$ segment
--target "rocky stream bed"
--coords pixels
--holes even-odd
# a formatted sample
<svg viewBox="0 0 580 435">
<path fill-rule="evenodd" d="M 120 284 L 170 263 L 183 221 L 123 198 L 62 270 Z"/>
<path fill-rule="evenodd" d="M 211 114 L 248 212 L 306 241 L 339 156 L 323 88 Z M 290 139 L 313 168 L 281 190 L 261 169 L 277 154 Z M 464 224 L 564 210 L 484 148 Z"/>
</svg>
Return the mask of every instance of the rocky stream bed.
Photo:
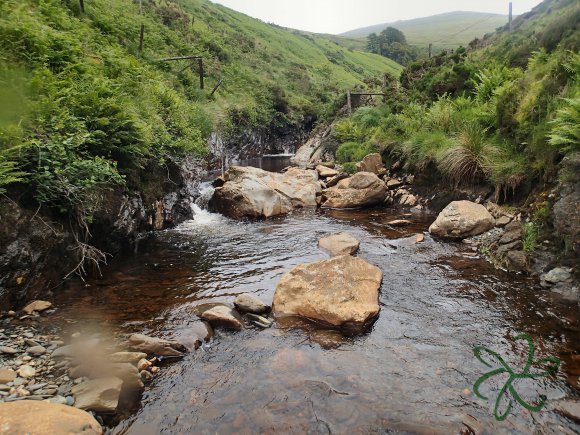
<svg viewBox="0 0 580 435">
<path fill-rule="evenodd" d="M 49 301 L 37 301 L 20 312 L 3 312 L 0 329 L 0 421 L 17 432 L 35 425 L 46 433 L 99 433 L 104 426 L 111 433 L 360 433 L 579 433 L 580 353 L 577 292 L 570 269 L 554 269 L 542 275 L 542 286 L 536 278 L 497 269 L 485 259 L 482 246 L 507 246 L 505 259 L 514 263 L 521 261 L 518 217 L 489 206 L 463 201 L 451 203 L 438 217 L 429 212 L 429 200 L 414 192 L 412 177 L 393 177 L 371 157 L 361 163 L 360 172 L 350 177 L 325 164 L 309 170 L 290 168 L 280 175 L 251 168 L 232 168 L 218 182 L 209 206 L 215 213 L 196 207 L 194 219 L 169 230 L 153 233 L 132 253 L 116 259 L 100 279 L 69 283 Z M 535 413 L 516 403 L 503 422 L 494 417 L 493 403 L 499 394 L 502 409 L 508 408 L 509 396 L 500 391 L 507 379 L 491 378 L 481 389 L 490 399 L 486 401 L 474 393 L 474 382 L 489 369 L 473 354 L 477 345 L 496 350 L 513 367 L 523 366 L 528 349 L 516 339 L 521 332 L 531 335 L 537 358 L 553 356 L 561 360 L 558 371 L 549 376 L 517 382 L 518 393 L 531 403 L 545 395 L 546 405 Z"/>
</svg>

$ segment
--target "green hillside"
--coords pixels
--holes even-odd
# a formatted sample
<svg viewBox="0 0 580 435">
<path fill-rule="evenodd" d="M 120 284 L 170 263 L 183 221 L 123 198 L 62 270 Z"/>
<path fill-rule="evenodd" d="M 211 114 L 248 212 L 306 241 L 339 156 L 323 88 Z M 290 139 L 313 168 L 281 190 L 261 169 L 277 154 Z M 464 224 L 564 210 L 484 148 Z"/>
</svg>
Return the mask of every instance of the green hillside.
<svg viewBox="0 0 580 435">
<path fill-rule="evenodd" d="M 446 180 L 456 185 L 486 184 L 495 188 L 495 201 L 503 201 L 525 197 L 533 187 L 554 180 L 558 170 L 558 163 L 568 154 L 580 151 L 580 4 L 574 0 L 546 0 L 530 12 L 518 18 L 511 33 L 505 27 L 481 40 L 475 40 L 467 47 L 413 62 L 406 67 L 399 80 L 390 82 L 387 101 L 379 106 L 359 108 L 352 116 L 341 121 L 335 128 L 335 138 L 341 143 L 336 157 L 354 167 L 352 156 L 362 157 L 368 152 L 381 151 L 386 158 L 402 162 L 405 168 L 432 181 Z M 529 225 L 538 234 L 548 226 L 549 210 L 545 207 L 539 209 Z"/>
<path fill-rule="evenodd" d="M 398 76 L 401 70 L 399 65 L 380 56 L 347 50 L 324 38 L 298 34 L 257 20 L 205 0 L 144 0 L 141 14 L 139 2 L 129 0 L 84 0 L 85 11 L 80 11 L 79 0 L 4 0 L 0 4 L 0 189 L 15 181 L 38 202 L 52 206 L 65 213 L 82 208 L 86 216 L 100 196 L 98 192 L 115 184 L 138 188 L 140 174 L 147 165 L 163 165 L 164 161 L 188 154 L 203 157 L 206 152 L 206 138 L 215 130 L 227 138 L 248 131 L 271 131 L 276 128 L 299 127 L 309 120 L 321 119 L 331 114 L 344 96 L 343 90 L 350 87 L 366 87 L 365 81 L 379 79 L 386 71 Z M 159 59 L 192 55 L 204 57 L 205 89 L 200 90 L 197 63 L 190 67 L 186 61 L 163 62 Z M 144 27 L 143 49 L 139 48 L 140 25 Z M 223 83 L 212 97 L 209 92 L 221 79 Z"/>
<path fill-rule="evenodd" d="M 478 36 L 480 38 L 487 33 L 495 31 L 499 27 L 505 25 L 508 20 L 507 15 L 492 14 L 473 12 L 456 11 L 427 17 L 381 24 L 357 29 L 346 32 L 340 35 L 347 38 L 359 38 L 360 44 L 371 33 L 379 33 L 389 26 L 396 28 L 404 33 L 409 44 L 424 47 L 431 43 L 436 47 L 456 47 L 460 45 L 465 45 Z"/>
</svg>

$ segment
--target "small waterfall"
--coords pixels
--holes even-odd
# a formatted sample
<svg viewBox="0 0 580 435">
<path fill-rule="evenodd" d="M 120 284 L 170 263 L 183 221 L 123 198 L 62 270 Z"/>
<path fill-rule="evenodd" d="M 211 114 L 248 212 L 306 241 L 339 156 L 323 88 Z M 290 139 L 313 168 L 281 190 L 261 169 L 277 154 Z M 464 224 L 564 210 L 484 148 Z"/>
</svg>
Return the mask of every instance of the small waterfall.
<svg viewBox="0 0 580 435">
<path fill-rule="evenodd" d="M 199 197 L 195 201 L 194 207 L 197 207 L 199 209 L 206 209 L 210 199 L 213 195 L 215 188 L 213 187 L 211 182 L 201 182 L 199 189 Z M 198 211 L 194 208 L 194 212 Z"/>
</svg>

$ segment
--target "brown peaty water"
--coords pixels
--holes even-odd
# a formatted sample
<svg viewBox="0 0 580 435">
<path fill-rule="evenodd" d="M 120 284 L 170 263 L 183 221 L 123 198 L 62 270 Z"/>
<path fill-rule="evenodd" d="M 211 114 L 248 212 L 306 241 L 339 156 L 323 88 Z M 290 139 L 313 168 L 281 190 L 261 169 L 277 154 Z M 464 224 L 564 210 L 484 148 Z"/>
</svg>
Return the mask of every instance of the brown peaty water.
<svg viewBox="0 0 580 435">
<path fill-rule="evenodd" d="M 178 361 L 167 364 L 144 394 L 140 408 L 111 428 L 112 434 L 229 433 L 463 433 L 575 433 L 580 427 L 552 410 L 555 400 L 574 394 L 568 382 L 570 354 L 578 354 L 578 308 L 554 299 L 531 279 L 493 269 L 464 244 L 444 243 L 426 235 L 424 243 L 414 243 L 414 234 L 425 232 L 433 216 L 411 216 L 412 224 L 402 228 L 391 228 L 386 222 L 401 217 L 387 208 L 361 211 L 299 211 L 285 217 L 259 221 L 235 221 L 199 209 L 195 219 L 173 230 L 156 233 L 135 252 L 106 269 L 104 278 L 90 282 L 88 286 L 72 286 L 58 297 L 58 316 L 116 331 L 145 333 L 168 337 L 179 336 L 195 318 L 196 305 L 220 302 L 231 303 L 237 294 L 250 291 L 271 304 L 275 287 L 282 274 L 298 264 L 328 258 L 316 245 L 319 237 L 346 230 L 362 242 L 358 256 L 380 267 L 385 275 L 380 294 L 381 315 L 368 333 L 351 337 L 307 323 L 282 324 L 263 330 L 249 328 L 237 333 L 217 329 L 213 342 Z M 509 340 L 520 331 L 530 333 L 536 345 L 536 357 L 553 355 L 565 360 L 557 376 L 517 383 L 518 392 L 531 402 L 541 394 L 548 396 L 545 410 L 533 413 L 515 403 L 511 415 L 501 423 L 493 417 L 493 402 L 503 383 L 494 377 L 481 389 L 491 400 L 478 399 L 473 393 L 473 383 L 489 369 L 473 357 L 473 346 L 484 345 L 500 353 L 515 367 L 523 366 L 527 350 L 523 343 Z"/>
</svg>

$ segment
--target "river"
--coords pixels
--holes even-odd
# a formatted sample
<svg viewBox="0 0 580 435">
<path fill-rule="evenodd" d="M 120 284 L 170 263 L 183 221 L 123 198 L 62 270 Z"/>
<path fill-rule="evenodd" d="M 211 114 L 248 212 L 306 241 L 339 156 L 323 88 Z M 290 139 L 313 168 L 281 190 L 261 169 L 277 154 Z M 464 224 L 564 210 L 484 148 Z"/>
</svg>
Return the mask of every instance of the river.
<svg viewBox="0 0 580 435">
<path fill-rule="evenodd" d="M 489 369 L 474 357 L 473 346 L 484 345 L 503 355 L 515 368 L 524 364 L 527 348 L 508 339 L 522 331 L 532 335 L 538 356 L 555 355 L 563 360 L 579 350 L 577 308 L 556 301 L 532 279 L 495 270 L 465 244 L 440 242 L 426 235 L 424 243 L 414 243 L 414 234 L 425 232 L 434 215 L 411 216 L 412 225 L 393 229 L 386 222 L 402 216 L 392 210 L 383 208 L 358 211 L 301 210 L 284 217 L 255 221 L 236 221 L 198 209 L 195 219 L 170 230 L 159 232 L 140 244 L 137 251 L 114 262 L 101 279 L 71 286 L 57 296 L 58 310 L 53 321 L 72 322 L 73 329 L 81 324 L 122 333 L 136 332 L 178 338 L 195 318 L 196 306 L 220 302 L 231 303 L 237 294 L 250 291 L 271 304 L 275 287 L 282 274 L 298 264 L 327 258 L 317 247 L 319 237 L 344 230 L 361 240 L 360 257 L 382 269 L 384 278 L 380 293 L 381 315 L 368 333 L 350 337 L 306 323 L 280 323 L 269 329 L 246 329 L 238 333 L 218 329 L 213 341 L 179 361 L 167 363 L 144 394 L 140 406 L 113 423 L 112 434 L 207 433 L 469 433 L 470 428 L 479 433 L 573 433 L 579 429 L 551 409 L 551 403 L 570 394 L 565 361 L 557 376 L 519 383 L 517 391 L 532 402 L 542 393 L 548 397 L 545 411 L 533 413 L 516 404 L 509 418 L 500 422 L 493 417 L 493 403 L 502 381 L 491 378 L 483 389 L 491 400 L 478 399 L 473 392 L 474 381 Z"/>
</svg>

